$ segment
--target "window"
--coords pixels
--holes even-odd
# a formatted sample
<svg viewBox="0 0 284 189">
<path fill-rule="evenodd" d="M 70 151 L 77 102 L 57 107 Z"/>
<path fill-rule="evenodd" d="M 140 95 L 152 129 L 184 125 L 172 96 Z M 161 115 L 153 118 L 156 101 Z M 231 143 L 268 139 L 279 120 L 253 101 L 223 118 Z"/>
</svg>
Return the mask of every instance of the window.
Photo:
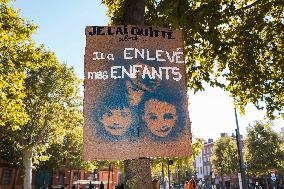
<svg viewBox="0 0 284 189">
<path fill-rule="evenodd" d="M 207 168 L 207 175 L 210 175 L 210 165 L 208 165 Z"/>
<path fill-rule="evenodd" d="M 73 175 L 73 180 L 79 180 L 79 172 L 74 172 Z"/>
<path fill-rule="evenodd" d="M 12 175 L 12 170 L 10 169 L 3 169 L 2 175 L 1 182 L 3 185 L 9 185 L 10 183 L 10 182 Z"/>
<path fill-rule="evenodd" d="M 205 165 L 204 167 L 204 174 L 206 177 L 207 174 L 207 170 Z"/>
<path fill-rule="evenodd" d="M 65 184 L 64 181 L 65 173 L 63 172 L 59 172 L 59 176 L 58 180 L 59 178 L 58 182 L 60 185 L 64 185 Z"/>
</svg>

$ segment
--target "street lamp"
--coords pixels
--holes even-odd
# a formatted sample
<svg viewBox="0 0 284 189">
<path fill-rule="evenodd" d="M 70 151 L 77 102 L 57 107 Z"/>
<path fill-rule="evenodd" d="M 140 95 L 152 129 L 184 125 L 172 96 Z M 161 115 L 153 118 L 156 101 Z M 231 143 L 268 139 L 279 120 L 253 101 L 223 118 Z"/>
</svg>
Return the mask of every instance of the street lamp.
<svg viewBox="0 0 284 189">
<path fill-rule="evenodd" d="M 168 175 L 169 187 L 170 189 L 170 165 L 174 165 L 173 164 L 174 161 L 170 159 L 168 161 Z"/>
<path fill-rule="evenodd" d="M 238 120 L 237 115 L 236 108 L 234 108 L 235 114 L 236 123 L 237 129 L 235 129 L 236 133 L 236 137 L 238 150 L 239 158 L 239 163 L 241 175 L 242 185 L 243 189 L 248 189 L 247 186 L 246 182 L 245 169 L 243 155 L 242 151 L 242 147 L 240 135 Z"/>
</svg>

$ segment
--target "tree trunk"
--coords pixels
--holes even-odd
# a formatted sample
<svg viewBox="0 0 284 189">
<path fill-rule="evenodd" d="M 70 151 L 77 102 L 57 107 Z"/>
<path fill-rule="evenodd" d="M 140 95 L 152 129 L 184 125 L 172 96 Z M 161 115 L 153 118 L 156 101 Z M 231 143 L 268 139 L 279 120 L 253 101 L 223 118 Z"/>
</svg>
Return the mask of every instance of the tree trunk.
<svg viewBox="0 0 284 189">
<path fill-rule="evenodd" d="M 12 188 L 15 189 L 16 187 L 17 178 L 18 178 L 19 169 L 18 166 L 15 170 L 15 174 L 13 182 L 13 184 Z"/>
<path fill-rule="evenodd" d="M 24 177 L 24 189 L 32 189 L 32 150 L 30 149 L 25 149 L 23 152 L 23 163 L 25 172 Z"/>
<path fill-rule="evenodd" d="M 125 179 L 126 189 L 152 189 L 151 167 L 151 163 L 149 158 L 140 158 L 142 159 L 129 160 L 125 160 L 124 162 L 125 166 Z M 123 20 L 124 24 L 140 25 L 144 25 L 145 4 L 145 0 L 125 0 L 124 5 L 124 11 Z"/>
<path fill-rule="evenodd" d="M 125 169 L 125 179 L 126 189 L 151 189 L 152 187 L 151 170 L 151 166 L 150 159 L 148 158 L 142 158 L 144 159 L 126 160 L 125 163 L 124 167 Z"/>
<path fill-rule="evenodd" d="M 145 0 L 125 0 L 124 3 L 124 13 L 123 18 L 124 24 L 129 25 L 127 24 L 138 25 L 144 25 L 145 4 Z"/>
<path fill-rule="evenodd" d="M 221 189 L 224 189 L 224 175 L 222 173 L 221 180 Z"/>
</svg>

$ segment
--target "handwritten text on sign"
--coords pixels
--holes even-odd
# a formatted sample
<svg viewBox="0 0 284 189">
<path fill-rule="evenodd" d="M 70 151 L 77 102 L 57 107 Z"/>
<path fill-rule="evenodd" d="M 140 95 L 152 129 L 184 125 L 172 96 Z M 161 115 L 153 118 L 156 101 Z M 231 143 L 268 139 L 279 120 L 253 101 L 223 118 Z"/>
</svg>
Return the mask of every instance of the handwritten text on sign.
<svg viewBox="0 0 284 189">
<path fill-rule="evenodd" d="M 110 78 L 114 79 L 125 78 L 125 76 L 134 79 L 138 73 L 142 73 L 142 77 L 144 80 L 147 75 L 150 79 L 154 79 L 158 78 L 162 81 L 164 75 L 167 80 L 171 78 L 176 81 L 180 81 L 182 75 L 178 67 L 170 67 L 166 66 L 158 67 L 157 71 L 155 67 L 139 65 L 129 65 L 129 67 L 121 66 L 112 66 L 110 71 L 104 70 L 106 71 L 88 72 L 88 79 L 101 79 L 105 80 Z M 156 50 L 152 57 L 149 49 L 125 48 L 123 52 L 123 56 L 124 60 L 142 59 L 149 61 L 165 62 L 176 63 L 184 63 L 183 58 L 182 60 L 183 54 L 180 47 L 175 50 L 177 51 L 170 52 L 163 50 Z M 93 61 L 102 60 L 110 60 L 115 61 L 114 54 L 99 52 L 93 52 Z"/>
<path fill-rule="evenodd" d="M 88 26 L 86 31 L 84 98 L 84 159 L 88 160 L 95 159 L 131 159 L 141 157 L 184 157 L 190 155 L 190 124 L 188 115 L 184 57 L 181 31 L 162 28 L 139 26 Z"/>
</svg>

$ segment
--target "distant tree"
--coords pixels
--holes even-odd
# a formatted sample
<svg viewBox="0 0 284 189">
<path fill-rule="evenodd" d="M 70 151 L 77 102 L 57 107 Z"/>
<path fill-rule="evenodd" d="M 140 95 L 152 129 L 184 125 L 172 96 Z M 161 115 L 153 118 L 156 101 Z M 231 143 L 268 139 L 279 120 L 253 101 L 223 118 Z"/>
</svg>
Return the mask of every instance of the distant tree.
<svg viewBox="0 0 284 189">
<path fill-rule="evenodd" d="M 232 175 L 237 173 L 238 169 L 238 163 L 239 161 L 236 140 L 231 137 L 227 136 L 223 136 L 225 137 L 220 137 L 214 144 L 213 150 L 213 154 L 211 158 L 211 160 L 213 167 L 213 171 L 218 174 L 222 177 L 222 183 L 224 182 L 224 178 L 223 180 L 224 175 Z"/>
<path fill-rule="evenodd" d="M 278 171 L 283 169 L 284 161 L 284 150 L 282 146 L 283 144 L 283 140 L 279 135 L 279 134 L 273 131 L 270 124 L 265 124 L 257 120 L 253 125 L 247 128 L 247 136 L 245 144 L 245 159 L 247 163 L 248 173 L 255 176 L 265 176 L 270 173 L 271 169 L 277 169 Z"/>
<path fill-rule="evenodd" d="M 81 102 L 79 94 L 79 80 L 75 75 L 73 70 L 64 65 L 59 63 L 54 55 L 49 52 L 43 52 L 42 56 L 38 63 L 42 64 L 39 69 L 33 70 L 27 70 L 27 78 L 25 79 L 26 97 L 24 100 L 26 107 L 26 111 L 30 119 L 20 131 L 13 133 L 14 138 L 18 138 L 19 144 L 21 146 L 23 155 L 23 162 L 26 172 L 25 176 L 28 176 L 31 172 L 31 165 L 38 158 L 42 161 L 48 159 L 46 152 L 46 150 L 51 144 L 64 142 L 64 136 L 69 129 L 75 129 L 77 125 L 80 128 L 80 120 L 82 123 L 82 115 L 76 115 L 82 113 L 77 110 L 81 107 Z M 31 180 L 26 180 L 25 184 L 30 181 Z"/>
<path fill-rule="evenodd" d="M 179 174 L 180 178 L 185 178 L 188 173 L 195 174 L 195 171 L 193 163 L 194 163 L 195 159 L 201 152 L 203 148 L 204 140 L 200 138 L 196 138 L 192 144 L 192 152 L 191 156 L 182 158 L 172 158 L 173 160 L 173 165 L 170 166 L 171 169 L 173 174 Z M 162 171 L 162 163 L 164 166 L 164 173 L 166 173 L 167 172 L 168 158 L 156 158 L 153 160 L 152 169 L 152 175 L 157 177 Z"/>
<path fill-rule="evenodd" d="M 32 61 L 37 58 L 36 48 L 35 48 L 30 36 L 34 33 L 36 26 L 19 17 L 16 11 L 9 6 L 8 0 L 0 0 L 0 108 L 0 127 L 4 127 L 11 130 L 17 130 L 27 122 L 29 118 L 25 111 L 25 105 L 22 100 L 25 96 L 24 87 L 25 72 L 27 68 L 33 67 Z"/>
<path fill-rule="evenodd" d="M 13 9 L 7 0 L 0 0 L 0 108 L 0 157 L 14 164 L 21 165 L 25 168 L 24 189 L 31 189 L 32 168 L 40 162 L 48 159 L 49 155 L 46 150 L 53 144 L 58 144 L 63 143 L 64 137 L 72 130 L 76 130 L 77 126 L 82 128 L 82 112 L 79 111 L 82 105 L 82 100 L 79 94 L 79 86 L 80 82 L 73 70 L 65 65 L 60 63 L 52 52 L 45 50 L 43 45 L 37 48 L 31 38 L 31 34 L 35 32 L 36 26 L 23 19 L 18 16 L 18 12 Z"/>
<path fill-rule="evenodd" d="M 282 161 L 281 168 L 279 169 L 279 173 L 282 175 L 284 175 L 284 161 Z M 284 137 L 282 137 L 281 151 L 284 152 Z M 284 156 L 283 154 L 283 158 L 284 160 Z"/>
<path fill-rule="evenodd" d="M 72 115 L 72 117 L 68 118 L 69 122 L 65 127 L 65 132 L 63 142 L 57 143 L 53 143 L 46 149 L 46 153 L 50 155 L 48 161 L 38 162 L 40 168 L 45 168 L 50 169 L 51 167 L 54 169 L 59 169 L 63 165 L 70 169 L 81 169 L 88 170 L 93 172 L 94 169 L 97 169 L 100 162 L 94 161 L 83 161 L 81 156 L 81 152 L 83 144 L 83 116 L 81 110 L 73 110 L 78 112 Z"/>
<path fill-rule="evenodd" d="M 283 33 L 284 27 L 283 6 L 283 2 L 278 0 L 266 0 L 268 1 L 254 0 L 251 1 L 245 0 L 238 1 L 234 0 L 212 0 L 208 1 L 200 0 L 106 0 L 102 1 L 108 8 L 108 15 L 111 19 L 111 24 L 125 24 L 125 18 L 129 12 L 137 11 L 134 18 L 144 17 L 144 25 L 164 27 L 183 30 L 184 37 L 187 71 L 188 87 L 196 91 L 204 89 L 204 83 L 208 83 L 212 86 L 218 86 L 229 92 L 231 96 L 235 99 L 235 103 L 244 113 L 244 108 L 247 104 L 252 103 L 259 109 L 266 109 L 267 115 L 272 118 L 277 115 L 283 116 L 284 108 L 284 92 L 283 77 L 284 79 L 283 48 L 284 40 Z M 129 7 L 135 7 L 129 10 Z"/>
</svg>

